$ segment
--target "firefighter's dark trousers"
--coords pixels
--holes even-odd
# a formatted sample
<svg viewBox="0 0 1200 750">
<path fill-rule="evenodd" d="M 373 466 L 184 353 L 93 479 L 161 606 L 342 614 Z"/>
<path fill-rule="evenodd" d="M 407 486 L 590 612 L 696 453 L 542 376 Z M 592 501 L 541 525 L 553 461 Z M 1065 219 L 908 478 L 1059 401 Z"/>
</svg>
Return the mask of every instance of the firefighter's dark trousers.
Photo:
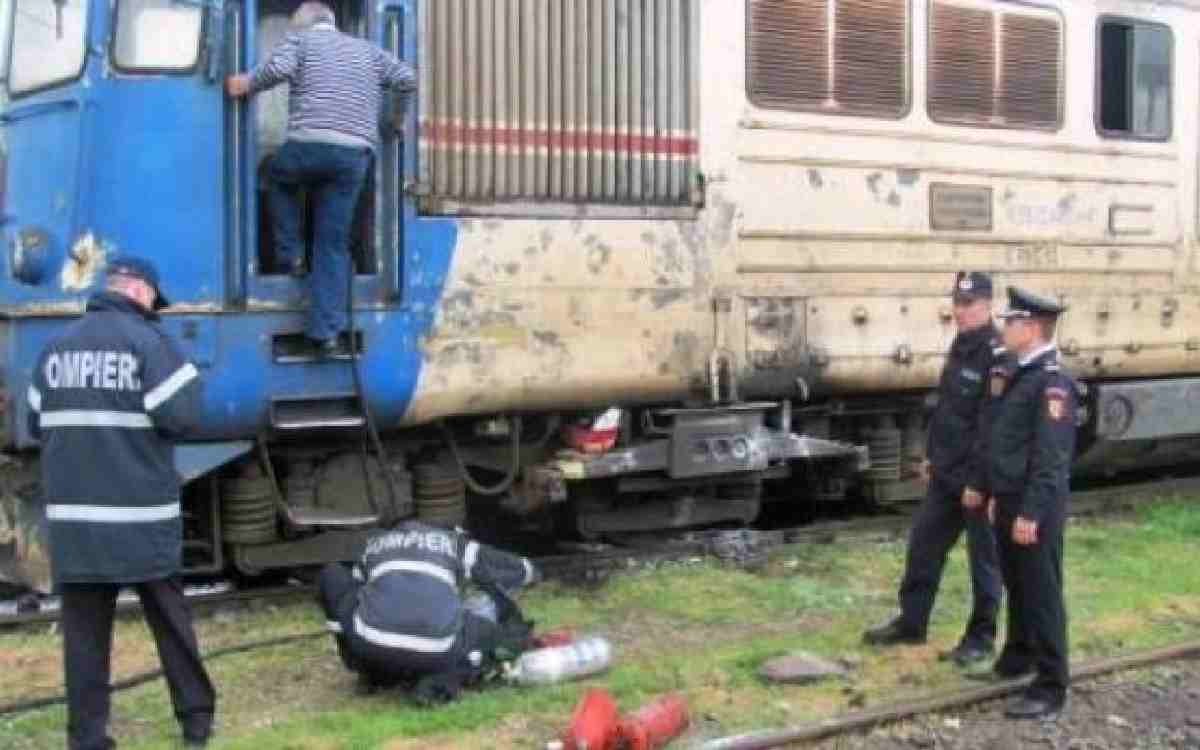
<svg viewBox="0 0 1200 750">
<path fill-rule="evenodd" d="M 71 584 L 61 586 L 63 647 L 68 701 L 68 747 L 72 750 L 97 750 L 115 746 L 106 734 L 110 711 L 110 658 L 116 600 L 122 584 Z M 145 581 L 132 586 L 140 599 L 146 620 L 154 636 L 176 716 L 187 739 L 201 740 L 210 734 L 215 707 L 215 691 L 201 660 L 191 620 L 191 612 L 178 579 Z"/>
</svg>

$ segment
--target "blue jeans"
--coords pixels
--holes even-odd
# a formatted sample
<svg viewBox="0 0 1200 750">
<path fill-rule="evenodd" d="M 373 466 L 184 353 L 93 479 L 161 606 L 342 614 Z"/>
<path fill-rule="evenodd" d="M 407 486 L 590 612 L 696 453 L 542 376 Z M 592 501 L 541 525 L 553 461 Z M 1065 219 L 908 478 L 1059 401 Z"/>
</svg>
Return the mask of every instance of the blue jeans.
<svg viewBox="0 0 1200 750">
<path fill-rule="evenodd" d="M 369 149 L 320 143 L 287 140 L 268 166 L 269 206 L 273 225 L 278 264 L 289 269 L 303 260 L 304 247 L 299 190 L 306 189 L 314 208 L 314 243 L 310 276 L 311 302 L 304 332 L 312 339 L 325 340 L 336 337 L 347 325 L 348 286 L 352 271 L 349 250 L 349 237 L 357 203 L 371 159 Z"/>
</svg>

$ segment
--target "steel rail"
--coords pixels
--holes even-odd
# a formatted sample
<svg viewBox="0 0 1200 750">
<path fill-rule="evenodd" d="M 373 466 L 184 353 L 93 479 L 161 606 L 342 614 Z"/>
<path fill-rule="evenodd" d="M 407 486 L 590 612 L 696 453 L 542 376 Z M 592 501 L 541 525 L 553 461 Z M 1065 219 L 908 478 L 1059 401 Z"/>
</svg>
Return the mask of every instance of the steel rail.
<svg viewBox="0 0 1200 750">
<path fill-rule="evenodd" d="M 784 728 L 763 730 L 705 741 L 693 746 L 693 750 L 766 750 L 796 743 L 822 740 L 925 714 L 963 708 L 1016 693 L 1032 682 L 1032 675 L 1021 678 L 1004 680 L 979 687 L 936 693 L 914 701 L 889 704 L 845 715 Z M 1136 653 L 1082 662 L 1072 666 L 1072 684 L 1107 674 L 1200 655 L 1200 640 L 1192 640 Z"/>
</svg>

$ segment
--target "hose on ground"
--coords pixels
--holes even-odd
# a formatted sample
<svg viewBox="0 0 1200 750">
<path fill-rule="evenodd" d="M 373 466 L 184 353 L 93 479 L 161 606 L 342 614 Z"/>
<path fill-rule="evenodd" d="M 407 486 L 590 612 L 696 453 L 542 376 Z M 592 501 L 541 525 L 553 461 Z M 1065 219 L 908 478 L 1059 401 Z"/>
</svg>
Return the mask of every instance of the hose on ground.
<svg viewBox="0 0 1200 750">
<path fill-rule="evenodd" d="M 511 463 L 508 473 L 497 483 L 491 486 L 484 486 L 477 482 L 471 475 L 461 454 L 457 440 L 449 427 L 444 420 L 439 420 L 438 424 L 450 448 L 463 481 L 472 492 L 482 496 L 493 496 L 500 495 L 506 492 L 513 486 L 520 469 L 521 421 L 520 417 L 514 417 L 511 431 L 512 437 Z"/>
<path fill-rule="evenodd" d="M 329 635 L 326 630 L 303 633 L 276 637 L 243 643 L 217 649 L 201 655 L 201 660 L 206 661 L 230 655 L 318 638 Z M 64 694 L 46 696 L 0 705 L 0 716 L 7 716 L 24 713 L 66 703 L 68 697 Z M 134 688 L 160 678 L 164 674 L 161 668 L 135 674 L 127 678 L 113 682 L 110 686 L 110 691 L 114 693 Z"/>
</svg>

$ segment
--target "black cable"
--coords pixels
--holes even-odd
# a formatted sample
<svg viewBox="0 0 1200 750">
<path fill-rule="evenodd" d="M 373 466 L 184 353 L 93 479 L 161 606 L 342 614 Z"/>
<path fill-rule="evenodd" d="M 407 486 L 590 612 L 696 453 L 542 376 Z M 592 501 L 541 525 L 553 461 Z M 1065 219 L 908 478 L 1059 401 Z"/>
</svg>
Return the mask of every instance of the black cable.
<svg viewBox="0 0 1200 750">
<path fill-rule="evenodd" d="M 329 634 L 326 630 L 277 637 L 244 643 L 217 649 L 201 656 L 201 661 L 207 661 L 225 656 L 322 637 Z M 0 716 L 18 714 L 66 703 L 68 697 L 64 694 L 31 699 L 0 705 Z M 159 668 L 135 674 L 129 677 L 112 683 L 109 690 L 113 693 L 130 689 L 153 681 L 163 676 L 163 668 Z"/>
<path fill-rule="evenodd" d="M 359 351 L 357 331 L 355 324 L 354 295 L 354 282 L 355 274 L 354 259 L 347 248 L 348 259 L 350 266 L 348 276 L 347 303 L 349 346 L 353 378 L 357 398 L 362 411 L 368 436 L 375 450 L 387 488 L 390 502 L 390 511 L 385 515 L 381 513 L 375 501 L 369 469 L 366 460 L 366 441 L 363 441 L 362 464 L 363 477 L 369 502 L 384 526 L 390 526 L 396 519 L 398 494 L 389 458 L 378 432 L 373 415 L 369 406 L 359 366 Z M 373 168 L 373 159 L 368 168 Z"/>
<path fill-rule="evenodd" d="M 512 438 L 512 452 L 511 465 L 507 474 L 496 484 L 489 487 L 481 484 L 472 477 L 461 453 L 457 442 L 450 427 L 443 420 L 439 420 L 438 424 L 443 433 L 455 460 L 462 479 L 469 489 L 479 495 L 486 496 L 496 496 L 507 492 L 513 485 L 520 470 L 520 451 L 521 429 L 522 422 L 520 417 L 515 417 L 511 428 Z"/>
</svg>

